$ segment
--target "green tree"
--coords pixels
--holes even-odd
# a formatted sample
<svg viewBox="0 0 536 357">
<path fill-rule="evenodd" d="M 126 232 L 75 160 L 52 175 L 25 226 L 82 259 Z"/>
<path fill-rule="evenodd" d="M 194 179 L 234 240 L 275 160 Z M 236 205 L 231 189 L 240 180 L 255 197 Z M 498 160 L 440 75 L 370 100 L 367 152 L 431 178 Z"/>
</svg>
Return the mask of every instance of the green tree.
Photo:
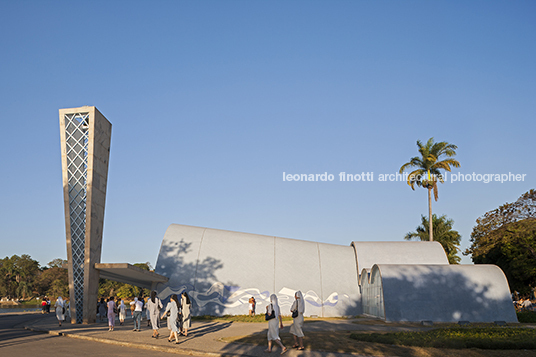
<svg viewBox="0 0 536 357">
<path fill-rule="evenodd" d="M 512 291 L 514 290 L 527 295 L 536 285 L 536 190 L 533 189 L 523 194 L 516 202 L 506 203 L 495 209 L 486 213 L 482 217 L 478 218 L 471 234 L 471 246 L 465 251 L 463 255 L 471 255 L 474 264 L 496 264 L 503 270 L 507 277 Z"/>
<path fill-rule="evenodd" d="M 429 220 L 430 230 L 429 240 L 433 242 L 432 213 L 432 204 L 431 193 L 433 189 L 435 202 L 438 198 L 438 192 L 437 181 L 444 182 L 441 170 L 451 171 L 451 166 L 460 167 L 459 161 L 452 159 L 456 154 L 457 146 L 446 142 L 441 142 L 435 143 L 431 137 L 424 146 L 420 140 L 417 141 L 418 150 L 421 156 L 411 158 L 410 161 L 401 166 L 399 173 L 401 174 L 407 169 L 412 168 L 416 169 L 408 175 L 407 184 L 414 190 L 414 185 L 428 189 Z M 440 160 L 445 155 L 446 159 Z"/>
<path fill-rule="evenodd" d="M 432 214 L 433 235 L 436 241 L 438 242 L 443 246 L 450 264 L 460 264 L 461 258 L 457 255 L 461 241 L 461 235 L 455 230 L 453 228 L 454 221 L 447 218 L 445 214 L 437 218 L 436 214 Z M 412 240 L 429 241 L 429 226 L 428 218 L 421 214 L 421 225 L 417 227 L 415 232 L 410 232 L 405 235 L 404 240 Z"/>
<path fill-rule="evenodd" d="M 36 290 L 39 295 L 46 295 L 55 297 L 60 296 L 65 297 L 69 297 L 68 278 L 68 273 L 67 269 L 61 268 L 66 261 L 62 259 L 58 258 L 48 263 L 49 268 L 44 267 L 36 280 Z"/>
<path fill-rule="evenodd" d="M 23 254 L 22 256 L 14 255 L 11 257 L 6 257 L 0 261 L 0 292 L 3 296 L 7 296 L 15 298 L 21 298 L 25 299 L 31 296 L 33 291 L 36 276 L 38 276 L 40 270 L 38 261 L 33 260 L 28 254 Z"/>
<path fill-rule="evenodd" d="M 20 258 L 15 261 L 15 265 L 17 270 L 17 274 L 16 279 L 18 285 L 17 288 L 17 296 L 25 299 L 32 295 L 34 285 L 36 276 L 40 273 L 39 263 L 31 258 L 28 254 L 23 254 Z"/>
<path fill-rule="evenodd" d="M 133 264 L 133 265 L 138 267 L 144 270 L 148 271 L 152 271 L 150 262 L 145 262 L 147 263 L 137 263 Z"/>
<path fill-rule="evenodd" d="M 16 270 L 14 262 L 15 258 L 18 258 L 18 256 L 14 256 L 10 258 L 6 256 L 5 258 L 1 260 L 0 265 L 0 273 L 1 283 L 0 281 L 1 286 L 0 291 L 2 292 L 2 296 L 13 297 L 15 296 L 16 284 Z"/>
<path fill-rule="evenodd" d="M 60 296 L 64 297 L 64 298 L 69 296 L 69 291 L 68 280 L 66 272 L 65 271 L 65 275 L 61 273 L 61 276 L 57 278 L 52 281 L 46 295 L 56 297 Z"/>
<path fill-rule="evenodd" d="M 98 292 L 99 296 L 104 297 L 115 296 L 117 291 L 124 283 L 117 282 L 112 280 L 104 279 L 100 278 L 102 279 L 99 279 L 99 288 Z"/>
<path fill-rule="evenodd" d="M 55 258 L 57 259 L 54 259 L 50 262 L 48 263 L 48 267 L 53 268 L 55 267 L 62 268 L 68 263 L 68 261 L 60 258 Z"/>
<path fill-rule="evenodd" d="M 129 298 L 137 296 L 139 296 L 142 289 L 129 284 L 122 284 L 122 286 L 118 288 L 116 293 L 117 297 L 122 298 L 122 299 Z"/>
<path fill-rule="evenodd" d="M 531 189 L 520 197 L 516 202 L 510 203 L 506 203 L 495 209 L 486 213 L 481 217 L 476 220 L 477 225 L 473 229 L 470 240 L 471 245 L 464 254 L 473 256 L 486 254 L 488 251 L 504 242 L 506 226 L 512 223 L 528 219 L 528 220 L 536 218 L 536 190 Z"/>
<path fill-rule="evenodd" d="M 128 284 L 105 279 L 99 279 L 99 296 L 103 297 L 116 296 L 120 298 L 128 298 L 142 295 L 147 297 L 150 293 L 150 290 L 142 288 Z M 145 263 L 138 263 L 132 264 L 144 270 L 151 271 L 151 267 L 149 262 Z"/>
</svg>

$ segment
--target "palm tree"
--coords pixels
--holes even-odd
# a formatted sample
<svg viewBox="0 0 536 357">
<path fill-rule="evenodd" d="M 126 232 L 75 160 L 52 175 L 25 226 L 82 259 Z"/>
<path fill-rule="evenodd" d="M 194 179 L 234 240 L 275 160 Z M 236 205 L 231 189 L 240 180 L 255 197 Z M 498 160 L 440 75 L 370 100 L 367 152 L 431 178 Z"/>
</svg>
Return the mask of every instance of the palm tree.
<svg viewBox="0 0 536 357">
<path fill-rule="evenodd" d="M 452 219 L 447 219 L 446 215 L 443 215 L 438 218 L 434 213 L 432 217 L 433 229 L 432 233 L 434 236 L 436 241 L 442 245 L 448 257 L 449 264 L 460 264 L 461 259 L 457 254 L 461 240 L 461 235 L 456 231 L 452 229 L 454 222 Z M 426 216 L 421 215 L 421 225 L 416 228 L 416 232 L 410 232 L 405 235 L 404 240 L 410 240 L 414 239 L 422 241 L 429 241 L 429 222 Z"/>
<path fill-rule="evenodd" d="M 459 161 L 451 158 L 456 155 L 457 146 L 446 142 L 435 143 L 432 137 L 424 146 L 420 140 L 417 141 L 418 150 L 421 156 L 412 158 L 400 168 L 399 173 L 401 174 L 408 168 L 417 168 L 408 175 L 407 183 L 414 190 L 415 185 L 428 189 L 429 217 L 429 230 L 431 233 L 428 240 L 433 241 L 432 214 L 432 205 L 431 192 L 434 191 L 434 197 L 436 202 L 438 198 L 438 194 L 437 181 L 444 182 L 443 177 L 440 170 L 451 171 L 451 166 L 460 167 Z M 440 161 L 439 160 L 442 156 L 449 157 Z"/>
</svg>

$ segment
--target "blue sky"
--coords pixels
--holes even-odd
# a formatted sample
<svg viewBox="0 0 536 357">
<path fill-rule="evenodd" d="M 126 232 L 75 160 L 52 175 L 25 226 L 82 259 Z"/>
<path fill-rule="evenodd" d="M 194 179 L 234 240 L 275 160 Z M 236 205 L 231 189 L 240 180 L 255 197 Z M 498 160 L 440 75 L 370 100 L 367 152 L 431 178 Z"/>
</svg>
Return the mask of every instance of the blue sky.
<svg viewBox="0 0 536 357">
<path fill-rule="evenodd" d="M 466 249 L 476 218 L 506 202 L 511 202 L 535 186 L 534 141 L 536 106 L 536 3 L 530 1 L 19 1 L 0 1 L 0 136 L 0 257 L 27 253 L 44 265 L 53 259 L 66 257 L 58 109 L 94 104 L 113 124 L 102 262 L 155 262 L 167 225 L 177 223 L 347 245 L 354 241 L 398 241 L 420 224 L 420 214 L 427 214 L 427 192 L 421 188 L 413 191 L 403 182 L 379 182 L 379 173 L 394 173 L 417 152 L 416 141 L 433 138 L 458 145 L 459 173 L 526 174 L 524 182 L 447 182 L 439 187 L 439 201 L 433 203 L 433 212 L 451 217 Z M 334 174 L 334 182 L 283 182 L 282 172 L 297 174 Z M 374 182 L 338 182 L 338 173 L 374 172 Z"/>
</svg>

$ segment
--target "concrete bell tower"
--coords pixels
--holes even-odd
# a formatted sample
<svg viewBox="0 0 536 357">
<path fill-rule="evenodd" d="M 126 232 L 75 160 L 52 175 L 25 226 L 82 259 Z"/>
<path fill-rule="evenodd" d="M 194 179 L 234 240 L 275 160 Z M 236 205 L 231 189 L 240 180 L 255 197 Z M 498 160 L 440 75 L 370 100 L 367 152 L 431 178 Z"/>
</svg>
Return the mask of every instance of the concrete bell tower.
<svg viewBox="0 0 536 357">
<path fill-rule="evenodd" d="M 95 267 L 95 263 L 100 263 L 103 232 L 103 228 L 111 134 L 111 124 L 93 105 L 84 107 L 64 109 L 59 110 L 65 216 L 71 320 L 72 323 L 92 323 L 96 321 L 96 307 L 98 295 L 99 272 Z"/>
</svg>

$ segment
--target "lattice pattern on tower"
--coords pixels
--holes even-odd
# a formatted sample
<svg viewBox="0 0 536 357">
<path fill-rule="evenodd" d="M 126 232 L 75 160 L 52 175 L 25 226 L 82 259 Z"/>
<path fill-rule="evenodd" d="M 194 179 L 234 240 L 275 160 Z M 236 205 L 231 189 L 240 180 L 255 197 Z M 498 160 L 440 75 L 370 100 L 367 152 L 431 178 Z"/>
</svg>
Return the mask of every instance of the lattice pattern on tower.
<svg viewBox="0 0 536 357">
<path fill-rule="evenodd" d="M 87 175 L 89 113 L 65 114 L 66 147 L 70 220 L 73 273 L 74 290 L 75 294 L 74 299 L 76 310 L 76 323 L 83 323 L 84 272 L 86 217 Z"/>
</svg>

